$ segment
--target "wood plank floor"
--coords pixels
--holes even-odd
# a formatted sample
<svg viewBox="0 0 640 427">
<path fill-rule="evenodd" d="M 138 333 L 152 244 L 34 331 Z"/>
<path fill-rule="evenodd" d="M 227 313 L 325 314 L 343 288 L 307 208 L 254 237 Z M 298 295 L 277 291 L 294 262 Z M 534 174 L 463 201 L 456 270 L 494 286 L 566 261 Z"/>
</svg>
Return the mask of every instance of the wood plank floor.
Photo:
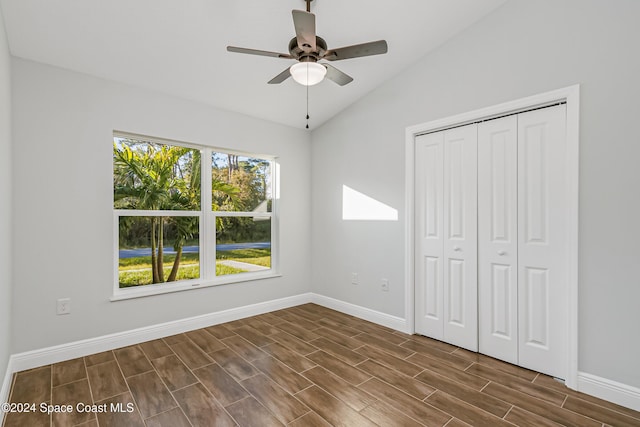
<svg viewBox="0 0 640 427">
<path fill-rule="evenodd" d="M 312 304 L 291 308 L 18 373 L 14 376 L 10 398 L 13 403 L 36 403 L 36 412 L 6 414 L 4 427 L 25 426 L 168 426 L 331 426 L 525 426 L 640 426 L 640 413 L 568 389 L 552 378 L 424 337 L 411 336 Z M 71 405 L 71 412 L 40 412 L 40 403 L 51 405 Z"/>
</svg>

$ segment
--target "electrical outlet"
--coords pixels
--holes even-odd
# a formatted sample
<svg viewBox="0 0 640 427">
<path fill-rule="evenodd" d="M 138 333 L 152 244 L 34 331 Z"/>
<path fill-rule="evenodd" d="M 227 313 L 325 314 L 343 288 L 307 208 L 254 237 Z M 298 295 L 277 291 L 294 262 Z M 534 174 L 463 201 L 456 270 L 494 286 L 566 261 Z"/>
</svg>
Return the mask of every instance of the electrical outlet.
<svg viewBox="0 0 640 427">
<path fill-rule="evenodd" d="M 71 299 L 69 298 L 62 298 L 57 300 L 57 315 L 71 314 Z"/>
<path fill-rule="evenodd" d="M 358 273 L 351 273 L 351 283 L 355 285 L 358 285 L 359 283 L 359 278 Z"/>
<path fill-rule="evenodd" d="M 383 279 L 385 278 L 381 279 L 381 287 L 382 291 L 388 292 L 389 290 L 389 283 L 388 279 Z"/>
</svg>

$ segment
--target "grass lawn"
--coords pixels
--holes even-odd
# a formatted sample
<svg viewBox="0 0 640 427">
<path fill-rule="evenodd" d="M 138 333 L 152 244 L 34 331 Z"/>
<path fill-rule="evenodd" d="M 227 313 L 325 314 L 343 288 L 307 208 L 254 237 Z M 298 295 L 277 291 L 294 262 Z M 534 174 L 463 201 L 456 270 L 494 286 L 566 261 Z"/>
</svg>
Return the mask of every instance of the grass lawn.
<svg viewBox="0 0 640 427">
<path fill-rule="evenodd" d="M 152 280 L 151 265 L 151 256 L 144 257 L 124 258 L 119 260 L 119 287 L 123 288 L 151 284 Z M 270 249 L 240 249 L 242 250 L 218 251 L 216 254 L 216 260 L 229 260 L 243 262 L 261 266 L 270 267 L 271 263 Z M 199 278 L 199 254 L 189 253 L 182 256 L 177 276 L 177 280 L 183 280 Z M 236 274 L 247 271 L 227 266 L 216 262 L 216 276 Z M 169 276 L 176 255 L 165 255 L 163 259 L 164 273 L 165 279 Z"/>
<path fill-rule="evenodd" d="M 216 260 L 232 260 L 267 267 L 271 266 L 271 249 L 237 249 L 239 250 L 221 251 L 216 251 Z"/>
</svg>

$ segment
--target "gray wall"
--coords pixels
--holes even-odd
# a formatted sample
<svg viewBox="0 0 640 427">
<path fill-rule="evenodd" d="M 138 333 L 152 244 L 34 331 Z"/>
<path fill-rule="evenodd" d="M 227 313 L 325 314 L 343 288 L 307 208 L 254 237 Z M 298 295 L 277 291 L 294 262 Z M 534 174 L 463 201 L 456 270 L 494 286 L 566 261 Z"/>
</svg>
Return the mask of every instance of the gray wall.
<svg viewBox="0 0 640 427">
<path fill-rule="evenodd" d="M 310 195 L 310 138 L 307 132 L 219 110 L 200 104 L 24 60 L 12 58 L 13 89 L 13 225 L 14 229 L 13 352 L 17 353 L 99 336 L 303 293 L 310 291 Z M 113 287 L 112 134 L 113 129 L 194 143 L 276 155 L 281 166 L 281 263 L 282 277 L 115 302 L 109 302 Z M 61 316 L 55 314 L 56 300 L 63 297 L 72 298 L 72 314 Z"/>
<path fill-rule="evenodd" d="M 637 329 L 640 324 L 640 277 L 637 266 L 640 255 L 640 201 L 638 190 L 640 183 L 640 140 L 634 128 L 640 116 L 640 57 L 638 53 L 640 4 L 637 0 L 511 0 L 481 21 L 335 117 L 312 134 L 312 279 L 315 292 L 404 318 L 404 192 L 405 182 L 404 135 L 405 127 L 575 84 L 581 84 L 579 251 L 579 370 L 640 388 L 640 345 Z M 399 210 L 398 222 L 341 221 L 341 185 L 345 184 Z M 349 272 L 360 272 L 363 284 L 351 286 Z M 390 293 L 380 292 L 379 278 L 390 278 Z"/>
<path fill-rule="evenodd" d="M 10 344 L 11 338 L 11 291 L 12 283 L 11 264 L 11 214 L 12 198 L 11 175 L 11 95 L 10 58 L 2 13 L 0 10 L 0 388 L 4 377 L 11 348 Z"/>
</svg>

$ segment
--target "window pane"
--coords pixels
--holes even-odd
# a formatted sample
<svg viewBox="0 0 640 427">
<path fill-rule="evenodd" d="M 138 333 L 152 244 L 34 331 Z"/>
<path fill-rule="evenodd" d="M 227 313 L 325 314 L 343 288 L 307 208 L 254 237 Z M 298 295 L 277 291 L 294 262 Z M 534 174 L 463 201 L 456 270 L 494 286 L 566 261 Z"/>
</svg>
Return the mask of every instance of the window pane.
<svg viewBox="0 0 640 427">
<path fill-rule="evenodd" d="M 271 268 L 271 217 L 216 217 L 216 224 L 217 243 L 216 248 L 216 276 L 268 270 Z"/>
<path fill-rule="evenodd" d="M 212 157 L 212 211 L 257 212 L 271 212 L 271 162 L 268 160 L 218 152 L 213 152 Z"/>
<path fill-rule="evenodd" d="M 129 217 L 119 217 L 119 287 L 122 288 L 181 280 L 196 279 L 200 277 L 199 254 L 199 218 L 186 216 L 174 217 Z"/>
<path fill-rule="evenodd" d="M 128 138 L 114 137 L 113 156 L 113 163 L 114 175 L 113 181 L 114 191 L 114 209 L 159 210 L 200 210 L 200 152 L 193 149 Z"/>
</svg>

